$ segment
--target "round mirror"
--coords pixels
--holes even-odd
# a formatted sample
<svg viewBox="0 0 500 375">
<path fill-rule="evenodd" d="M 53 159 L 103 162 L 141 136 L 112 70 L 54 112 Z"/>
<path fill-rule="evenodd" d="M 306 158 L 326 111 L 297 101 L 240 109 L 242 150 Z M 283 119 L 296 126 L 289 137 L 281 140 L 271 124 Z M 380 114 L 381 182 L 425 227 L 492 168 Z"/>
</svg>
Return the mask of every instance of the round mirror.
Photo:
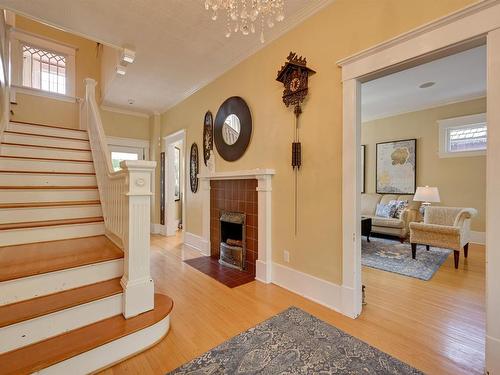
<svg viewBox="0 0 500 375">
<path fill-rule="evenodd" d="M 234 114 L 230 114 L 225 120 L 222 129 L 222 133 L 223 139 L 226 144 L 231 145 L 235 144 L 240 134 L 240 121 L 238 117 Z"/>
</svg>

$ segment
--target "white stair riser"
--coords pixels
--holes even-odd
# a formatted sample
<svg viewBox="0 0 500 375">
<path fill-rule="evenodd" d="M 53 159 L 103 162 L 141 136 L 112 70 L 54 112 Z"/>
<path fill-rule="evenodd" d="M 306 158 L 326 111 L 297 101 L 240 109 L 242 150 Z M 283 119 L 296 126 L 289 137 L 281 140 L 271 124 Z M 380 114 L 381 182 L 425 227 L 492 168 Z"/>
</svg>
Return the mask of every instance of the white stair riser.
<svg viewBox="0 0 500 375">
<path fill-rule="evenodd" d="M 0 328 L 0 354 L 26 346 L 46 339 L 96 322 L 108 318 L 121 314 L 123 300 L 122 293 L 116 295 L 76 306 L 15 324 Z"/>
<path fill-rule="evenodd" d="M 15 223 L 37 221 L 57 220 L 81 218 L 96 217 L 102 216 L 102 210 L 100 204 L 94 205 L 84 205 L 66 206 L 44 207 L 20 208 L 8 208 L 0 209 L 0 224 Z"/>
<path fill-rule="evenodd" d="M 97 189 L 87 189 L 83 190 L 71 189 L 56 189 L 52 190 L 46 189 L 6 189 L 4 190 L 0 189 L 0 203 L 34 202 L 44 202 L 67 201 L 99 200 L 99 193 Z"/>
<path fill-rule="evenodd" d="M 42 242 L 85 237 L 96 236 L 105 234 L 105 227 L 103 222 L 95 222 L 97 223 L 75 224 L 56 226 L 41 227 L 17 229 L 0 230 L 0 243 L 3 246 L 7 246 L 31 243 Z"/>
<path fill-rule="evenodd" d="M 0 155 L 7 156 L 34 157 L 43 158 L 60 159 L 75 160 L 92 161 L 92 156 L 90 151 L 66 150 L 55 149 L 36 147 L 12 145 L 4 144 L 0 144 Z"/>
<path fill-rule="evenodd" d="M 96 372 L 98 370 L 103 369 L 113 364 L 121 361 L 149 348 L 161 340 L 168 332 L 170 328 L 170 314 L 156 324 L 93 349 L 41 370 L 36 374 L 45 375 L 64 375 L 68 374 L 77 375 L 82 375 Z"/>
<path fill-rule="evenodd" d="M 46 137 L 33 135 L 28 135 L 12 133 L 5 132 L 3 141 L 7 143 L 11 143 L 27 145 L 34 145 L 55 147 L 72 148 L 82 150 L 90 150 L 89 141 L 57 138 Z"/>
<path fill-rule="evenodd" d="M 122 276 L 124 264 L 123 259 L 117 259 L 68 269 L 26 277 L 2 282 L 0 282 L 0 290 L 3 290 L 0 294 L 0 306 L 34 298 L 99 282 L 113 279 Z"/>
<path fill-rule="evenodd" d="M 32 171 L 55 172 L 69 172 L 90 173 L 94 173 L 93 163 L 89 162 L 54 161 L 39 160 L 33 159 L 23 159 L 1 158 L 0 156 L 0 170 L 17 171 Z"/>
<path fill-rule="evenodd" d="M 12 122 L 7 125 L 7 130 L 10 131 L 37 134 L 61 137 L 75 138 L 84 140 L 88 140 L 88 136 L 87 132 L 84 132 L 70 129 L 56 128 L 51 127 L 47 126 L 41 126 L 29 124 L 16 123 Z"/>
<path fill-rule="evenodd" d="M 0 172 L 0 186 L 96 186 L 97 183 L 95 175 L 75 175 L 53 174 L 21 173 Z"/>
</svg>

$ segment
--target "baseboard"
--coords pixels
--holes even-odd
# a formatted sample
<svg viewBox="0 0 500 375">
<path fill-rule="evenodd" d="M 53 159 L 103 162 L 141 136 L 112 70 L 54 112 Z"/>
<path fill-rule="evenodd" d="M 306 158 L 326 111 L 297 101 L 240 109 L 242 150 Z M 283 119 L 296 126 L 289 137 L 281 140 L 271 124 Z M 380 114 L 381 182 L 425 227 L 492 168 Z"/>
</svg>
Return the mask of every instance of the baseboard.
<svg viewBox="0 0 500 375">
<path fill-rule="evenodd" d="M 500 349 L 500 339 L 495 338 L 487 335 L 486 338 L 486 369 L 485 373 L 491 375 L 500 374 L 500 355 L 499 357 Z"/>
<path fill-rule="evenodd" d="M 342 286 L 293 269 L 273 262 L 272 267 L 272 283 L 291 291 L 315 302 L 325 306 L 338 312 L 342 312 Z"/>
<path fill-rule="evenodd" d="M 478 244 L 484 245 L 486 241 L 486 234 L 485 232 L 471 231 L 471 237 L 470 242 Z"/>
<path fill-rule="evenodd" d="M 210 256 L 210 251 L 209 242 L 200 236 L 194 234 L 189 232 L 185 232 L 184 235 L 184 244 L 189 246 L 199 251 L 204 255 L 206 256 Z"/>
</svg>

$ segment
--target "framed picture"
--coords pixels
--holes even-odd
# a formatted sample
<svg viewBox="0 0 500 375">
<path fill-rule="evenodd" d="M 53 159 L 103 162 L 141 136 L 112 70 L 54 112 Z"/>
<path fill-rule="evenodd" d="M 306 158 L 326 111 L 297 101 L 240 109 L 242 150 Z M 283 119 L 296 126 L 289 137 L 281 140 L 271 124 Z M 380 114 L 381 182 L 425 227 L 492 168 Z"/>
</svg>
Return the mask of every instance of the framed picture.
<svg viewBox="0 0 500 375">
<path fill-rule="evenodd" d="M 174 147 L 174 172 L 175 176 L 174 185 L 174 195 L 175 201 L 179 201 L 180 199 L 180 152 L 181 152 L 180 148 L 176 147 Z"/>
<path fill-rule="evenodd" d="M 366 145 L 361 145 L 361 156 L 360 154 L 361 162 L 361 193 L 365 193 L 365 171 L 366 151 Z"/>
<path fill-rule="evenodd" d="M 376 192 L 384 194 L 388 193 L 397 194 L 414 194 L 416 187 L 416 139 L 409 139 L 405 140 L 401 140 L 381 143 L 377 143 L 376 148 Z"/>
</svg>

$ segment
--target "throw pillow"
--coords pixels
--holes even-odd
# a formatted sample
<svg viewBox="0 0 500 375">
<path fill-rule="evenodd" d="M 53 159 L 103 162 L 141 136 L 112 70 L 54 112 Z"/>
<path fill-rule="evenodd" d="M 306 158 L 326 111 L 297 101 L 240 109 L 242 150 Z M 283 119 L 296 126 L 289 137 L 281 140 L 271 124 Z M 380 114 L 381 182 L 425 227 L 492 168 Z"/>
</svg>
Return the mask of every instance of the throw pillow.
<svg viewBox="0 0 500 375">
<path fill-rule="evenodd" d="M 401 215 L 403 212 L 408 206 L 408 201 L 398 201 L 396 210 L 393 216 L 394 218 L 401 219 Z"/>
<path fill-rule="evenodd" d="M 391 206 L 387 204 L 387 205 L 378 203 L 376 209 L 376 216 L 379 217 L 390 218 L 391 210 Z"/>
</svg>

